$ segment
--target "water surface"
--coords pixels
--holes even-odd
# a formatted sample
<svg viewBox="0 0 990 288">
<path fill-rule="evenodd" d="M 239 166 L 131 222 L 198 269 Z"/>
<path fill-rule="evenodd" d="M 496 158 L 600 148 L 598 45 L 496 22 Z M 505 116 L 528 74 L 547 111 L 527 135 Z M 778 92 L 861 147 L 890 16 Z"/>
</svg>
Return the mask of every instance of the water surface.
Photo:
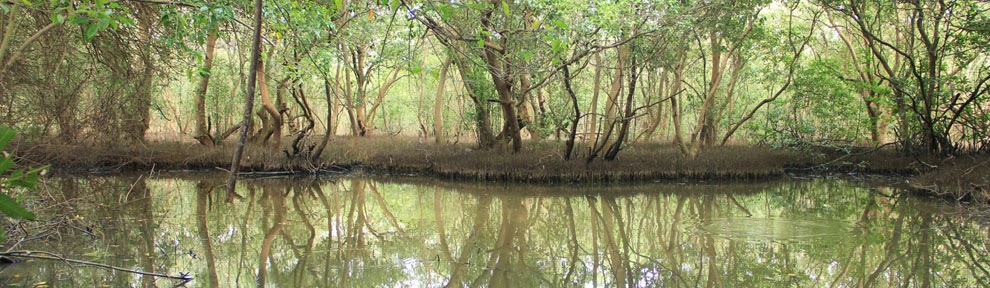
<svg viewBox="0 0 990 288">
<path fill-rule="evenodd" d="M 438 181 L 420 178 L 280 178 L 241 180 L 236 198 L 222 192 L 223 175 L 148 175 L 50 179 L 31 206 L 46 219 L 22 225 L 27 234 L 39 239 L 22 242 L 15 250 L 44 250 L 79 259 L 146 271 L 172 274 L 189 273 L 194 287 L 252 287 L 260 285 L 283 287 L 477 287 L 598 287 L 602 286 L 679 287 L 780 287 L 919 286 L 968 287 L 989 284 L 988 227 L 961 210 L 935 200 L 913 197 L 892 188 L 839 179 L 789 180 L 762 183 L 712 184 L 530 185 Z M 131 286 L 171 286 L 177 282 L 50 261 L 30 260 L 0 267 L 0 286 L 25 287 L 44 282 L 54 287 Z"/>
</svg>

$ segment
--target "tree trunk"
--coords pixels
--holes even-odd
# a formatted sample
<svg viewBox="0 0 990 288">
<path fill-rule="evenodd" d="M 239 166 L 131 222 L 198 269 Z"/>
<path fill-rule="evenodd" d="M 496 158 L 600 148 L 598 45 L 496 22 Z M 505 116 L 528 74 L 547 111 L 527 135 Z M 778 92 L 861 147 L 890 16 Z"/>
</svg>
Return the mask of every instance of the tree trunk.
<svg viewBox="0 0 990 288">
<path fill-rule="evenodd" d="M 588 111 L 592 114 L 592 117 L 587 117 L 585 131 L 587 133 L 594 133 L 597 129 L 597 121 L 594 120 L 599 118 L 597 115 L 601 81 L 601 58 L 599 52 L 592 55 L 592 61 L 594 68 L 594 78 L 592 92 L 591 106 Z M 595 136 L 596 140 L 597 136 Z"/>
<path fill-rule="evenodd" d="M 334 89 L 330 83 L 329 77 L 324 76 L 324 90 L 327 103 L 326 120 L 326 129 L 319 145 L 311 156 L 311 160 L 315 161 L 320 158 L 325 148 L 328 144 L 334 132 L 332 127 L 334 127 L 336 123 L 333 116 L 335 98 L 334 100 L 332 89 Z"/>
<path fill-rule="evenodd" d="M 598 131 L 596 131 L 595 141 L 590 143 L 590 152 L 586 160 L 588 164 L 595 159 L 603 149 L 610 144 L 610 140 L 615 128 L 619 121 L 615 116 L 620 95 L 624 86 L 623 79 L 626 66 L 625 60 L 628 55 L 628 48 L 621 46 L 618 50 L 616 74 L 613 78 L 607 102 L 606 111 Z"/>
<path fill-rule="evenodd" d="M 568 65 L 564 65 L 563 69 L 563 73 L 565 88 L 566 91 L 570 97 L 573 110 L 573 118 L 568 136 L 568 140 L 565 141 L 565 146 L 564 160 L 570 160 L 572 155 L 574 145 L 578 129 L 577 128 L 580 122 L 581 117 L 582 117 L 579 105 L 578 100 L 572 88 L 571 81 L 571 77 Z"/>
<path fill-rule="evenodd" d="M 714 142 L 715 127 L 714 116 L 714 107 L 719 85 L 723 76 L 723 67 L 728 57 L 722 57 L 720 38 L 715 35 L 711 35 L 710 43 L 711 49 L 711 62 L 710 79 L 705 96 L 699 111 L 697 126 L 691 136 L 692 142 L 687 154 L 691 157 L 695 157 L 702 146 L 711 146 Z"/>
<path fill-rule="evenodd" d="M 377 112 L 387 95 L 387 93 L 400 77 L 398 75 L 401 70 L 400 68 L 395 68 L 390 75 L 390 77 L 379 88 L 375 102 L 367 112 L 366 114 L 366 118 L 360 119 L 365 131 L 361 136 L 365 136 L 374 130 L 373 122 Z"/>
<path fill-rule="evenodd" d="M 364 136 L 368 133 L 367 120 L 367 84 L 368 80 L 364 70 L 365 66 L 364 65 L 366 54 L 363 47 L 359 47 L 353 50 L 352 55 L 352 68 L 355 75 L 357 94 L 356 103 L 354 107 L 357 132 L 357 136 Z"/>
<path fill-rule="evenodd" d="M 618 104 L 618 100 L 621 95 L 624 84 L 623 81 L 625 65 L 624 60 L 626 54 L 629 54 L 620 46 L 618 56 L 618 66 L 614 75 L 609 93 L 605 109 L 605 113 L 603 119 L 604 123 L 602 128 L 610 129 L 616 125 L 617 120 L 615 116 Z M 595 141 L 597 143 L 601 142 L 603 146 L 608 139 L 601 139 L 601 131 L 599 131 L 595 134 L 598 134 Z"/>
<path fill-rule="evenodd" d="M 491 48 L 485 48 L 485 59 L 487 63 L 487 68 L 499 97 L 499 103 L 502 109 L 504 125 L 503 132 L 507 137 L 511 139 L 513 152 L 519 152 L 521 149 L 521 140 L 519 123 L 515 108 L 515 104 L 510 75 L 510 67 L 503 54 Z"/>
<path fill-rule="evenodd" d="M 517 106 L 519 113 L 519 119 L 525 123 L 525 127 L 521 127 L 524 129 L 531 135 L 532 139 L 537 140 L 542 138 L 538 130 L 536 130 L 534 125 L 535 121 L 533 115 L 536 111 L 531 111 L 529 103 L 534 101 L 534 93 L 530 89 L 532 85 L 529 74 L 525 71 L 520 78 L 520 91 L 526 91 L 520 97 L 520 102 Z"/>
<path fill-rule="evenodd" d="M 302 116 L 306 121 L 305 126 L 299 129 L 295 138 L 292 143 L 292 148 L 293 150 L 291 156 L 295 157 L 301 155 L 305 148 L 302 141 L 306 137 L 308 136 L 315 126 L 315 117 L 304 90 L 302 79 L 298 78 L 293 80 L 293 87 L 291 91 L 293 98 L 302 111 Z M 312 145 L 306 153 L 312 152 L 313 148 Z"/>
<path fill-rule="evenodd" d="M 515 108 L 515 97 L 512 84 L 513 79 L 512 66 L 503 47 L 502 50 L 497 50 L 493 47 L 489 45 L 484 45 L 483 54 L 484 59 L 487 64 L 486 68 L 491 76 L 495 89 L 499 96 L 499 103 L 502 109 L 504 125 L 503 131 L 511 140 L 513 153 L 519 152 L 522 147 L 518 117 Z M 489 31 L 495 31 L 492 26 L 491 20 L 492 16 L 491 9 L 481 20 L 482 27 Z M 504 34 L 500 40 L 504 44 L 506 41 Z M 500 2 L 491 2 L 495 5 Z"/>
<path fill-rule="evenodd" d="M 267 113 L 270 118 L 267 127 L 263 127 L 263 131 L 260 136 L 262 143 L 267 143 L 271 140 L 271 149 L 276 150 L 280 147 L 283 125 L 284 121 L 282 116 L 271 99 L 268 87 L 266 82 L 265 65 L 261 60 L 258 61 L 259 69 L 256 71 L 259 89 L 263 107 L 263 113 Z"/>
<path fill-rule="evenodd" d="M 156 67 L 150 51 L 143 51 L 138 54 L 142 69 L 134 87 L 134 93 L 127 98 L 124 111 L 123 130 L 133 143 L 145 143 L 145 134 L 150 127 L 151 115 L 152 94 L 154 89 L 154 83 L 153 83 Z M 143 41 L 150 41 L 152 32 L 145 29 L 141 37 Z"/>
<path fill-rule="evenodd" d="M 254 34 L 252 44 L 252 52 L 248 84 L 247 89 L 246 102 L 243 111 L 243 118 L 241 122 L 241 130 L 240 137 L 234 151 L 229 176 L 226 187 L 226 193 L 229 195 L 235 195 L 236 180 L 240 169 L 240 164 L 245 144 L 251 125 L 251 120 L 253 109 L 256 78 L 257 73 L 260 62 L 262 13 L 262 0 L 255 0 L 254 7 L 255 11 Z"/>
<path fill-rule="evenodd" d="M 445 143 L 443 115 L 444 103 L 443 99 L 444 94 L 447 75 L 452 60 L 450 55 L 447 55 L 441 66 L 438 78 L 438 84 L 435 96 L 433 111 L 433 129 L 433 133 L 435 138 L 435 142 L 440 144 Z"/>
<path fill-rule="evenodd" d="M 651 115 L 650 120 L 648 124 L 640 135 L 636 137 L 636 141 L 648 141 L 655 134 L 656 134 L 662 120 L 666 118 L 664 113 L 663 104 L 666 100 L 665 97 L 668 74 L 668 70 L 664 70 L 657 76 L 659 79 L 652 77 L 656 73 L 648 73 L 652 76 L 647 81 L 649 88 L 644 90 L 645 92 L 656 95 L 658 98 L 659 103 L 656 103 L 656 108 L 649 110 Z"/>
<path fill-rule="evenodd" d="M 457 66 L 463 83 L 465 83 L 467 89 L 465 89 L 467 94 L 474 104 L 476 117 L 475 124 L 479 147 L 483 149 L 489 149 L 494 147 L 497 143 L 494 133 L 491 127 L 490 113 L 487 107 L 487 102 L 482 99 L 483 95 L 476 95 L 477 90 L 472 85 L 482 85 L 472 82 L 476 79 L 472 79 L 469 75 L 471 72 L 470 68 L 464 60 L 455 56 L 451 56 L 453 61 Z"/>
<path fill-rule="evenodd" d="M 196 89 L 194 97 L 195 107 L 195 128 L 193 138 L 203 145 L 212 148 L 215 144 L 214 140 L 209 131 L 206 115 L 206 95 L 208 88 L 211 75 L 217 39 L 217 33 L 214 28 L 209 30 L 206 44 L 206 48 L 204 61 L 201 70 L 199 71 L 200 79 Z"/>
<path fill-rule="evenodd" d="M 671 120 L 674 130 L 673 140 L 683 154 L 688 154 L 688 150 L 687 143 L 683 140 L 682 121 L 681 114 L 682 110 L 680 105 L 680 98 L 684 76 L 684 69 L 687 65 L 685 54 L 686 49 L 682 49 L 679 53 L 679 60 L 675 66 L 673 71 L 674 75 L 673 86 L 670 90 L 670 96 L 669 96 L 671 103 L 670 107 L 671 113 Z"/>
<path fill-rule="evenodd" d="M 615 142 L 610 147 L 604 156 L 604 160 L 609 161 L 615 160 L 618 154 L 622 149 L 623 143 L 628 136 L 631 121 L 634 116 L 633 103 L 638 73 L 637 72 L 637 67 L 635 62 L 635 58 L 633 58 L 629 80 L 629 87 L 625 103 L 625 108 L 622 114 L 623 117 L 620 120 L 621 125 Z"/>
</svg>

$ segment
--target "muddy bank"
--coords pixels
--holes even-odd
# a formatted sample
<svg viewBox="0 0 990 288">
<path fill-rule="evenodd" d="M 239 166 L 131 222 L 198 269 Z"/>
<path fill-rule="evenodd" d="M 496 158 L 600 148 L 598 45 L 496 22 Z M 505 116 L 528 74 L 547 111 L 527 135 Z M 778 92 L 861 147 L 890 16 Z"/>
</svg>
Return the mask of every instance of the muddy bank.
<svg viewBox="0 0 990 288">
<path fill-rule="evenodd" d="M 362 138 L 342 137 L 334 140 L 318 159 L 305 152 L 293 156 L 288 147 L 276 149 L 254 145 L 247 147 L 241 170 L 249 172 L 323 173 L 332 172 L 345 172 L 356 166 L 375 173 L 428 175 L 447 179 L 551 183 L 633 181 L 638 180 L 722 180 L 767 179 L 781 176 L 788 172 L 814 174 L 839 171 L 872 174 L 908 176 L 912 186 L 919 190 L 949 198 L 987 202 L 990 197 L 987 188 L 990 181 L 989 157 L 985 155 L 942 159 L 934 158 L 903 157 L 895 151 L 883 150 L 841 151 L 821 149 L 814 151 L 776 150 L 763 147 L 731 146 L 708 149 L 695 158 L 684 156 L 674 145 L 656 144 L 630 145 L 615 161 L 586 160 L 586 153 L 579 153 L 578 158 L 567 161 L 562 158 L 563 144 L 548 142 L 529 143 L 517 154 L 503 149 L 479 150 L 468 144 L 443 144 L 421 143 L 409 138 L 375 137 Z M 52 164 L 54 172 L 71 174 L 108 173 L 151 170 L 228 170 L 233 144 L 210 148 L 188 142 L 155 142 L 135 147 L 126 147 L 19 143 L 11 150 L 21 163 L 29 165 Z"/>
</svg>

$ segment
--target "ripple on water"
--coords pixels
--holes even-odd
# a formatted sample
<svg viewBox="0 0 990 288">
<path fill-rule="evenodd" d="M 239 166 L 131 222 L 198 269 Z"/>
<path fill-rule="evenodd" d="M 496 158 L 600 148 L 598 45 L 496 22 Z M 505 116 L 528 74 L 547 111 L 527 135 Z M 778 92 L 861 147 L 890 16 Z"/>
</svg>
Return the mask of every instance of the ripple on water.
<svg viewBox="0 0 990 288">
<path fill-rule="evenodd" d="M 853 227 L 845 222 L 829 219 L 798 219 L 776 218 L 746 217 L 713 218 L 702 222 L 699 227 L 701 232 L 718 237 L 734 240 L 763 242 L 768 241 L 793 242 L 804 242 L 819 239 L 854 236 Z"/>
</svg>

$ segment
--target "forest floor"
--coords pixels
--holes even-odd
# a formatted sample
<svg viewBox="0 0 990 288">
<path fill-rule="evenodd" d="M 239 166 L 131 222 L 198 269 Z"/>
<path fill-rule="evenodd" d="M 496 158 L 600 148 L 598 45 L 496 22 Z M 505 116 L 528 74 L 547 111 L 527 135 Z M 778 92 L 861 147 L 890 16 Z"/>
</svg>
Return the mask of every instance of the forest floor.
<svg viewBox="0 0 990 288">
<path fill-rule="evenodd" d="M 490 150 L 477 150 L 473 144 L 436 144 L 406 137 L 335 137 L 318 160 L 309 159 L 305 150 L 300 156 L 290 157 L 291 139 L 285 139 L 279 149 L 251 144 L 245 150 L 241 171 L 252 172 L 312 173 L 345 172 L 360 167 L 373 173 L 429 175 L 442 178 L 545 183 L 580 182 L 720 180 L 766 179 L 791 174 L 819 174 L 836 172 L 903 176 L 916 190 L 944 197 L 986 203 L 990 202 L 990 157 L 985 155 L 946 158 L 928 157 L 906 157 L 894 150 L 865 148 L 846 151 L 831 149 L 790 150 L 751 146 L 729 146 L 706 149 L 694 158 L 687 157 L 673 144 L 635 144 L 626 147 L 613 162 L 598 158 L 587 162 L 588 148 L 585 143 L 575 146 L 576 159 L 563 160 L 563 143 L 536 141 L 525 143 L 522 151 L 513 154 L 506 146 Z M 150 170 L 207 170 L 228 169 L 234 144 L 229 142 L 212 149 L 192 142 L 157 141 L 139 145 L 119 146 L 97 145 L 65 145 L 20 143 L 12 150 L 19 163 L 30 166 L 51 164 L 56 173 L 84 174 Z"/>
</svg>

